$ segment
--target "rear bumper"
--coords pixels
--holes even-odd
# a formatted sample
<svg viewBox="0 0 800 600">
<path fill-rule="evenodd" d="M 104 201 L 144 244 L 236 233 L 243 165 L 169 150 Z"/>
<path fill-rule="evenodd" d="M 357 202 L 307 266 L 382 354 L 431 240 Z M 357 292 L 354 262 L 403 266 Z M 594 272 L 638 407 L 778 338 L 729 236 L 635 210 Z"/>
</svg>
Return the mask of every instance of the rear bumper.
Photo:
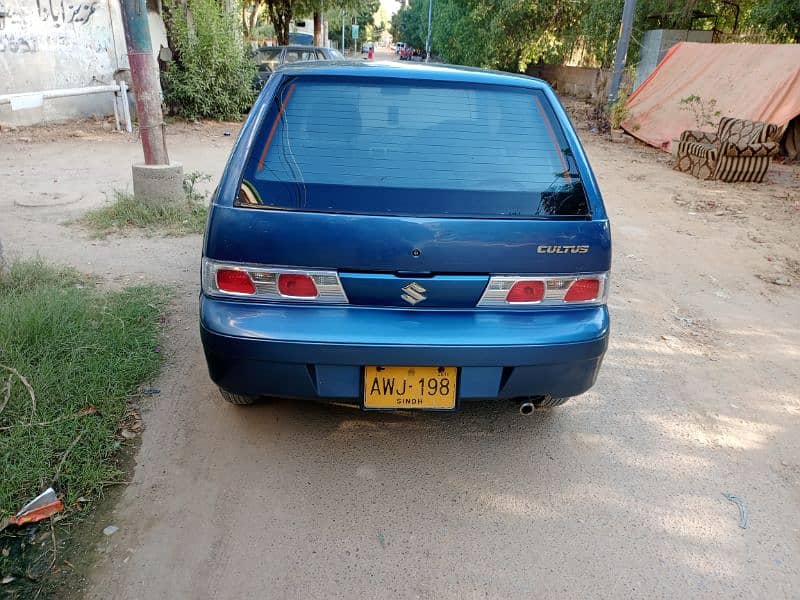
<svg viewBox="0 0 800 600">
<path fill-rule="evenodd" d="M 458 398 L 462 400 L 547 395 L 561 397 L 578 395 L 593 386 L 608 343 L 609 319 L 606 307 L 530 312 L 416 310 L 329 306 L 260 305 L 200 296 L 201 336 L 211 378 L 219 385 L 233 393 L 333 400 L 360 403 L 363 365 L 423 365 L 459 367 Z"/>
</svg>

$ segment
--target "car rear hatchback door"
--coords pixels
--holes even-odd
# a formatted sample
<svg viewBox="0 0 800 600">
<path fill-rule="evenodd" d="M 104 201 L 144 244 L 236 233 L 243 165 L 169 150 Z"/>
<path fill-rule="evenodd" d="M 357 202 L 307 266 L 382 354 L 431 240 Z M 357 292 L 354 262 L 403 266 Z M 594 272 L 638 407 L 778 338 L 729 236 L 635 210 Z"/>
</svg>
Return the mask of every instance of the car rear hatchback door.
<svg viewBox="0 0 800 600">
<path fill-rule="evenodd" d="M 579 295 L 582 301 L 601 299 L 611 254 L 608 226 L 592 175 L 582 158 L 582 152 L 552 94 L 543 89 L 450 82 L 310 74 L 306 76 L 288 76 L 277 82 L 254 138 L 235 205 L 212 220 L 211 228 L 225 228 L 226 235 L 208 235 L 207 255 L 222 260 L 335 271 L 350 305 L 396 308 L 477 310 L 561 305 L 578 275 L 599 275 L 595 298 Z M 555 276 L 529 287 L 526 295 L 506 298 L 517 281 L 532 281 L 529 276 Z M 248 219 L 239 219 L 238 211 L 248 211 Z"/>
</svg>

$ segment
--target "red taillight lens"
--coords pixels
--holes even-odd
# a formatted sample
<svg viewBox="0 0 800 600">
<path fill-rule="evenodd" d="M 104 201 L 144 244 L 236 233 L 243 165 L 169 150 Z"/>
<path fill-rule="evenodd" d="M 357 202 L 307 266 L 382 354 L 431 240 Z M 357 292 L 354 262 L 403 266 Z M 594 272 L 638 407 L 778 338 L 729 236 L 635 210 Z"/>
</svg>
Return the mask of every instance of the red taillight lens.
<svg viewBox="0 0 800 600">
<path fill-rule="evenodd" d="M 543 281 L 517 281 L 509 291 L 506 297 L 506 302 L 511 303 L 517 303 L 540 302 L 544 298 L 545 290 L 545 285 Z"/>
<path fill-rule="evenodd" d="M 252 280 L 247 272 L 241 270 L 229 269 L 219 269 L 216 274 L 217 286 L 219 290 L 226 292 L 251 295 L 256 293 L 256 288 Z"/>
<path fill-rule="evenodd" d="M 597 279 L 577 279 L 571 285 L 564 298 L 564 302 L 578 302 L 595 300 L 598 296 L 600 289 L 600 281 Z"/>
<path fill-rule="evenodd" d="M 313 298 L 318 296 L 318 290 L 312 278 L 308 275 L 285 273 L 278 276 L 278 290 L 281 295 L 285 296 L 301 298 Z"/>
</svg>

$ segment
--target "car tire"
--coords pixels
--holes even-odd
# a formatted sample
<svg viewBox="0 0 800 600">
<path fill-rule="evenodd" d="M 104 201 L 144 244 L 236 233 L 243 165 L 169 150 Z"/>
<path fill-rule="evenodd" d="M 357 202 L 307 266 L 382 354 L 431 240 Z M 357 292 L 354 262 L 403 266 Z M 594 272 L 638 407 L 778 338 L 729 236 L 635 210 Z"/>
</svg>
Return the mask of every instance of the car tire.
<svg viewBox="0 0 800 600">
<path fill-rule="evenodd" d="M 258 396 L 234 394 L 226 390 L 219 388 L 220 393 L 224 400 L 232 404 L 237 405 L 249 405 L 255 403 L 259 398 Z"/>
<path fill-rule="evenodd" d="M 556 398 L 549 396 L 541 397 L 534 401 L 534 406 L 537 408 L 551 408 L 563 405 L 569 398 L 568 397 Z"/>
</svg>

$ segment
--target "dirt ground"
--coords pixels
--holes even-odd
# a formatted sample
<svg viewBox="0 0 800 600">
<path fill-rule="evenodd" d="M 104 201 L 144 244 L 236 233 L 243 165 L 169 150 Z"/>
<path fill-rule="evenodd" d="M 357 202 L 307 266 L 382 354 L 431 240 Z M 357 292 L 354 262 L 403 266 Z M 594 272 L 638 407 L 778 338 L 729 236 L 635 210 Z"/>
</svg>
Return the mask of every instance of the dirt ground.
<svg viewBox="0 0 800 600">
<path fill-rule="evenodd" d="M 764 185 L 701 182 L 670 169 L 667 156 L 637 144 L 614 144 L 578 126 L 605 196 L 614 232 L 611 345 L 596 387 L 558 410 L 523 417 L 508 403 L 470 405 L 457 414 L 363 413 L 352 409 L 289 401 L 243 408 L 224 403 L 207 377 L 196 326 L 200 237 L 166 238 L 132 235 L 97 241 L 66 221 L 101 203 L 113 188 L 130 186 L 130 164 L 141 156 L 137 140 L 92 123 L 0 134 L 0 236 L 10 256 L 41 255 L 99 275 L 113 284 L 144 279 L 171 283 L 179 291 L 170 325 L 168 367 L 156 386 L 162 391 L 145 412 L 146 425 L 133 479 L 108 519 L 97 523 L 96 561 L 85 598 L 439 598 L 626 597 L 795 598 L 800 583 L 800 168 L 774 164 Z M 187 168 L 219 176 L 232 141 L 233 124 L 171 125 L 168 142 L 172 156 Z M 746 529 L 739 528 L 739 509 L 722 494 L 740 497 L 749 515 Z M 98 533 L 110 523 L 121 529 L 109 538 Z"/>
</svg>

